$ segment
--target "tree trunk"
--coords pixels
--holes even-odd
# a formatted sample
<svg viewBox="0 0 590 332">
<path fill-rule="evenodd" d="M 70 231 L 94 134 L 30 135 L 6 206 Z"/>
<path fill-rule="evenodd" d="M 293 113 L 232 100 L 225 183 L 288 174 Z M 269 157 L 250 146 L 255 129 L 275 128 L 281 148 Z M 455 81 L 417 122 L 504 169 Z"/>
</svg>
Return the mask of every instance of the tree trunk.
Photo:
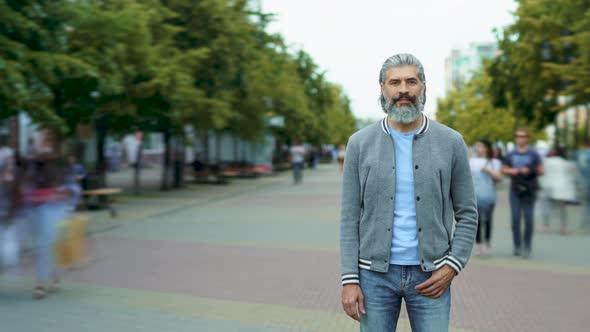
<svg viewBox="0 0 590 332">
<path fill-rule="evenodd" d="M 584 143 L 586 146 L 590 144 L 590 107 L 589 109 L 586 105 L 585 108 L 585 122 L 584 139 Z"/>
<path fill-rule="evenodd" d="M 108 131 L 103 119 L 97 121 L 96 127 L 97 133 L 97 156 L 95 185 L 99 188 L 103 188 L 107 186 L 106 175 L 106 163 L 105 152 L 107 135 Z"/>
<path fill-rule="evenodd" d="M 136 154 L 136 158 L 134 168 L 134 191 L 135 195 L 139 195 L 140 193 L 140 173 L 142 161 L 143 149 L 143 142 L 140 142 L 138 146 Z"/>
<path fill-rule="evenodd" d="M 224 168 L 222 164 L 221 151 L 221 149 L 222 131 L 216 129 L 215 134 L 215 148 L 216 158 L 215 156 L 216 161 L 215 174 L 216 180 L 219 184 L 223 182 L 223 174 Z"/>
<path fill-rule="evenodd" d="M 174 152 L 175 150 L 174 159 L 174 188 L 181 188 L 183 185 L 184 172 L 185 164 L 185 150 L 184 145 L 177 137 L 174 141 Z"/>
<path fill-rule="evenodd" d="M 555 152 L 560 145 L 560 139 L 561 131 L 559 126 L 559 122 L 557 118 L 556 119 L 554 125 L 555 125 L 554 140 L 553 145 L 553 149 Z"/>
<path fill-rule="evenodd" d="M 222 131 L 216 131 L 216 163 L 220 168 L 221 166 L 221 147 Z"/>
<path fill-rule="evenodd" d="M 566 111 L 562 114 L 564 114 L 564 118 L 563 137 L 563 144 L 566 149 L 567 150 L 569 146 L 569 124 L 567 111 Z"/>
<path fill-rule="evenodd" d="M 577 149 L 580 143 L 580 108 L 578 107 L 577 106 L 575 111 L 576 113 L 575 117 L 574 130 L 574 151 Z"/>
<path fill-rule="evenodd" d="M 236 136 L 234 136 L 234 156 L 234 160 L 235 162 L 239 162 L 240 161 L 238 152 L 239 150 L 239 138 Z"/>
<path fill-rule="evenodd" d="M 171 147 L 171 139 L 169 130 L 164 130 L 163 133 L 164 146 L 163 165 L 161 180 L 161 184 L 160 189 L 164 191 L 169 190 L 168 180 L 169 176 L 170 165 Z"/>
<path fill-rule="evenodd" d="M 20 125 L 19 116 L 18 114 L 9 118 L 9 144 L 12 149 L 14 153 L 15 161 L 16 161 L 20 154 L 19 155 L 20 149 L 19 150 L 20 144 L 19 145 L 20 132 Z"/>
<path fill-rule="evenodd" d="M 209 134 L 208 130 L 205 130 L 205 132 L 203 136 L 203 155 L 202 161 L 205 168 L 206 166 L 207 170 L 210 166 L 209 151 Z"/>
<path fill-rule="evenodd" d="M 8 215 L 13 216 L 23 205 L 22 184 L 24 179 L 25 165 L 25 161 L 22 157 L 20 151 L 20 146 L 19 142 L 20 136 L 20 120 L 17 112 L 17 115 L 9 118 L 9 144 L 13 151 L 14 165 L 14 185 L 10 187 L 9 198 L 10 203 L 9 208 Z"/>
</svg>

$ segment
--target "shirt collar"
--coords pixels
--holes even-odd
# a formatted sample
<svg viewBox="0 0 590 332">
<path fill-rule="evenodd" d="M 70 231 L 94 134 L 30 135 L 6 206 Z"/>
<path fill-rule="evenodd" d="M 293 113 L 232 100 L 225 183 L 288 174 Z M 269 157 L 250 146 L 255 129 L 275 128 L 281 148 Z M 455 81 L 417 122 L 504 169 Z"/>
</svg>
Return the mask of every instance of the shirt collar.
<svg viewBox="0 0 590 332">
<path fill-rule="evenodd" d="M 417 131 L 416 136 L 421 136 L 425 134 L 428 130 L 430 125 L 430 121 L 426 115 L 422 113 L 423 119 L 422 125 L 421 126 L 419 130 Z M 387 120 L 387 115 L 385 118 L 381 120 L 381 125 L 382 129 L 386 134 L 391 135 L 391 132 L 388 125 Z"/>
</svg>

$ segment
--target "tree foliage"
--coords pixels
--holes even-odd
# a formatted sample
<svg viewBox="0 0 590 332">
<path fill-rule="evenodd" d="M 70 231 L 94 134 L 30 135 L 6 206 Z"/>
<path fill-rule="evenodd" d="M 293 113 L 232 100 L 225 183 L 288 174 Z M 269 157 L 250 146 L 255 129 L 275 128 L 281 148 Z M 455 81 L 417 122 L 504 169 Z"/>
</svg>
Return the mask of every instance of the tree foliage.
<svg viewBox="0 0 590 332">
<path fill-rule="evenodd" d="M 489 87 L 491 79 L 484 69 L 479 72 L 477 72 L 470 81 L 466 83 L 463 88 L 452 91 L 443 99 L 438 100 L 437 120 L 450 126 L 462 134 L 465 140 L 469 144 L 473 144 L 479 139 L 485 137 L 493 141 L 508 141 L 512 139 L 515 120 L 513 113 L 509 108 L 499 108 L 494 106 L 489 91 Z"/>
<path fill-rule="evenodd" d="M 257 139 L 265 129 L 264 117 L 270 114 L 284 116 L 286 126 L 274 132 L 286 141 L 298 139 L 316 144 L 343 142 L 354 130 L 354 121 L 349 101 L 342 88 L 326 79 L 325 75 L 309 55 L 303 51 L 290 52 L 280 35 L 267 33 L 266 28 L 274 15 L 261 12 L 247 0 L 152 0 L 12 1 L 0 0 L 0 74 L 4 78 L 0 83 L 0 108 L 4 118 L 20 111 L 28 113 L 37 123 L 59 127 L 64 132 L 73 134 L 78 123 L 92 123 L 112 133 L 127 133 L 133 130 L 168 132 L 173 135 L 182 135 L 187 124 L 202 130 L 228 131 L 237 136 L 251 140 Z"/>
<path fill-rule="evenodd" d="M 590 101 L 590 0 L 569 0 L 561 1 L 539 0 L 520 0 L 518 8 L 514 14 L 515 22 L 498 33 L 498 42 L 499 56 L 484 64 L 483 68 L 464 87 L 452 92 L 438 103 L 437 119 L 452 126 L 462 133 L 468 142 L 472 143 L 479 137 L 485 136 L 495 140 L 509 140 L 515 128 L 521 126 L 529 126 L 540 138 L 542 129 L 555 122 L 558 113 L 572 107 L 587 105 Z"/>
<path fill-rule="evenodd" d="M 522 118 L 536 127 L 541 128 L 553 122 L 557 113 L 572 106 L 587 103 L 590 99 L 589 81 L 590 73 L 590 2 L 586 0 L 569 0 L 561 1 L 539 0 L 521 0 L 515 15 L 515 23 L 507 27 L 498 38 L 499 49 L 503 53 L 487 68 L 492 80 L 490 86 L 495 107 L 510 107 L 516 119 Z M 567 96 L 566 102 L 560 102 L 559 96 Z"/>
</svg>

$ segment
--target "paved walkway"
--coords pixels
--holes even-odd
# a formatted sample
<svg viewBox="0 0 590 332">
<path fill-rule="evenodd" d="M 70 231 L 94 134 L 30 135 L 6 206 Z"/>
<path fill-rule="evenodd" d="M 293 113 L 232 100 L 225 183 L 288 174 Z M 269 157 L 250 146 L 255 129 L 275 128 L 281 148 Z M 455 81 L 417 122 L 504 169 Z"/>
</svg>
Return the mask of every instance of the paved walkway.
<svg viewBox="0 0 590 332">
<path fill-rule="evenodd" d="M 340 180 L 337 166 L 323 164 L 318 170 L 306 170 L 304 184 L 293 186 L 289 174 L 250 180 L 236 180 L 229 186 L 190 185 L 184 190 L 165 193 L 148 193 L 140 198 L 124 197 L 120 204 L 120 217 L 114 221 L 109 219 L 106 212 L 92 213 L 92 262 L 83 268 L 66 273 L 64 290 L 42 301 L 30 301 L 32 283 L 30 271 L 24 271 L 24 276 L 5 275 L 0 277 L 0 331 L 147 331 L 336 331 L 358 331 L 358 325 L 343 314 L 340 304 L 338 229 Z M 492 254 L 490 258 L 474 258 L 453 284 L 452 331 L 587 331 L 590 327 L 590 257 L 590 235 L 576 230 L 581 217 L 579 210 L 572 211 L 574 233 L 564 236 L 554 233 L 535 233 L 533 258 L 526 260 L 512 258 L 506 194 L 502 192 L 496 214 Z M 406 316 L 402 315 L 400 331 L 410 331 Z"/>
</svg>

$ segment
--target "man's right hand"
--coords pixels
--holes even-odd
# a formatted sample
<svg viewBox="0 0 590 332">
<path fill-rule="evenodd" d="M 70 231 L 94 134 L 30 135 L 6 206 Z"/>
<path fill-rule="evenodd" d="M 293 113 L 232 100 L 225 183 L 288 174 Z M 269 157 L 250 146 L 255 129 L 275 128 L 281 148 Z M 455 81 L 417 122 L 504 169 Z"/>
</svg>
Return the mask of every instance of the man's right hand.
<svg viewBox="0 0 590 332">
<path fill-rule="evenodd" d="M 360 322 L 359 312 L 365 316 L 366 312 L 364 306 L 364 298 L 360 286 L 356 284 L 350 284 L 348 285 L 344 285 L 342 291 L 342 304 L 345 311 L 350 317 Z"/>
</svg>

